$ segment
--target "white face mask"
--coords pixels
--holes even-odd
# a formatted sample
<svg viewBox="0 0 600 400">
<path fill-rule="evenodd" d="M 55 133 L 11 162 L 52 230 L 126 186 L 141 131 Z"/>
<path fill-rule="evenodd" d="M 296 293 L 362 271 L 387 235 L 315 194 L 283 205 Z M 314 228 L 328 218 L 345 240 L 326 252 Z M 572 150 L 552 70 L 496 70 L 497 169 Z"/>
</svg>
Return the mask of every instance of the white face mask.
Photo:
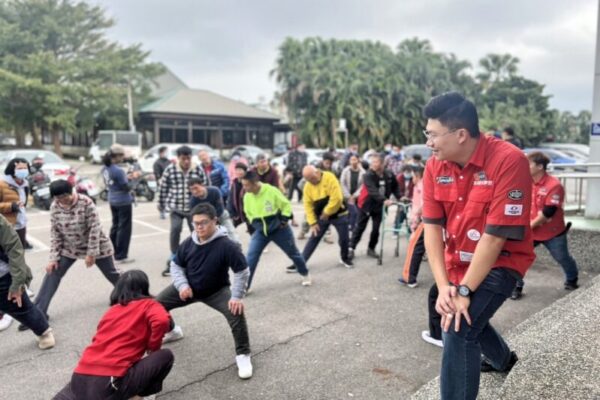
<svg viewBox="0 0 600 400">
<path fill-rule="evenodd" d="M 21 179 L 21 180 L 26 178 L 29 176 L 29 172 L 28 169 L 17 169 L 19 170 L 15 170 L 15 176 L 17 179 Z"/>
<path fill-rule="evenodd" d="M 404 174 L 405 181 L 406 180 L 411 180 L 412 178 L 412 174 Z"/>
</svg>

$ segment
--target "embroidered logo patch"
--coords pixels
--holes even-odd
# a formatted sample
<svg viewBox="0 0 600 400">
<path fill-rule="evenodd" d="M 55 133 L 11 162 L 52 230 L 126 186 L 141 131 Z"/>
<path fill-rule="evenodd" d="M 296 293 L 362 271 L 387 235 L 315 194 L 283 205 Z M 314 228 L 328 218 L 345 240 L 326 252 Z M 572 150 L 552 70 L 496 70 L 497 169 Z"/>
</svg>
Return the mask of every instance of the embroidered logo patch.
<svg viewBox="0 0 600 400">
<path fill-rule="evenodd" d="M 453 183 L 454 181 L 453 177 L 449 176 L 440 176 L 435 178 L 438 184 L 444 185 L 448 185 Z"/>
<path fill-rule="evenodd" d="M 509 204 L 505 205 L 505 212 L 504 214 L 508 216 L 518 216 L 522 215 L 523 211 L 523 205 L 517 204 Z"/>
<path fill-rule="evenodd" d="M 471 262 L 473 258 L 473 253 L 461 251 L 459 251 L 459 257 L 461 262 Z"/>
<path fill-rule="evenodd" d="M 508 198 L 512 200 L 521 200 L 523 197 L 523 192 L 519 190 L 512 190 L 508 192 Z"/>
<path fill-rule="evenodd" d="M 467 233 L 467 237 L 471 240 L 473 241 L 477 241 L 480 240 L 481 236 L 480 232 L 478 230 L 474 229 L 470 229 Z"/>
</svg>

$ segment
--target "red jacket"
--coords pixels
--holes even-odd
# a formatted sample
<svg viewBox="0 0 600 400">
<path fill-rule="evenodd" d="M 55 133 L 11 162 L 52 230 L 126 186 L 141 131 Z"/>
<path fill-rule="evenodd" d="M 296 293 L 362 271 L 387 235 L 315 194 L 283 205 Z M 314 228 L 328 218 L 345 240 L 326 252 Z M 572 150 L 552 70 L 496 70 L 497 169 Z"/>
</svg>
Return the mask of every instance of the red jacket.
<svg viewBox="0 0 600 400">
<path fill-rule="evenodd" d="M 131 367 L 142 358 L 146 351 L 155 351 L 160 349 L 163 336 L 169 329 L 170 317 L 162 305 L 153 299 L 139 299 L 131 302 L 125 306 L 117 304 L 111 307 L 102 318 L 98 325 L 97 331 L 91 343 L 85 350 L 74 372 L 81 374 L 96 376 L 108 376 L 123 377 Z"/>
</svg>

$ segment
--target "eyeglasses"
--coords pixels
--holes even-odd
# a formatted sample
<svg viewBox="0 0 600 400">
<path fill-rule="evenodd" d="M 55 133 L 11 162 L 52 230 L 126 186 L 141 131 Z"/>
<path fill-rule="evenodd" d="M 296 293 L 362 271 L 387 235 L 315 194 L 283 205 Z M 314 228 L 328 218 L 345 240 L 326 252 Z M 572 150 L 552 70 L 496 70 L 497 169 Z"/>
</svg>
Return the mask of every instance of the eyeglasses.
<svg viewBox="0 0 600 400">
<path fill-rule="evenodd" d="M 437 138 L 453 133 L 461 128 L 455 128 L 457 129 L 450 130 L 442 134 L 434 134 L 425 130 L 422 131 L 427 140 L 434 140 Z"/>
<path fill-rule="evenodd" d="M 208 220 L 197 221 L 193 221 L 193 223 L 194 227 L 198 228 L 199 227 L 204 228 L 208 226 L 213 220 L 207 219 Z"/>
</svg>

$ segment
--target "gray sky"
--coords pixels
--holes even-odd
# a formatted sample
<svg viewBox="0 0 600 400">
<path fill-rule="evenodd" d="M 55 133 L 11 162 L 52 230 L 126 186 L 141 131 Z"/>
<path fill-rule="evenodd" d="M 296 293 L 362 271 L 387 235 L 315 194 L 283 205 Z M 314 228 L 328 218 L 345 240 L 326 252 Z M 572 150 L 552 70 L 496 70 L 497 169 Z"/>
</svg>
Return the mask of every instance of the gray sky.
<svg viewBox="0 0 600 400">
<path fill-rule="evenodd" d="M 404 39 L 417 36 L 431 41 L 436 51 L 455 53 L 459 58 L 468 60 L 476 67 L 479 59 L 489 53 L 510 53 L 521 60 L 520 70 L 523 75 L 546 85 L 546 94 L 552 94 L 551 105 L 559 109 L 577 111 L 591 108 L 598 1 L 594 0 L 422 0 L 418 1 L 400 0 L 309 0 L 305 1 L 269 0 L 237 1 L 225 0 L 92 0 L 103 7 L 118 22 L 110 32 L 111 37 L 125 43 L 142 43 L 144 49 L 152 51 L 152 61 L 161 61 L 191 87 L 208 89 L 230 97 L 248 102 L 256 102 L 261 96 L 270 101 L 276 88 L 275 82 L 269 78 L 269 71 L 273 68 L 279 44 L 288 36 L 299 38 L 318 36 L 326 38 L 379 40 L 393 47 Z"/>
</svg>

